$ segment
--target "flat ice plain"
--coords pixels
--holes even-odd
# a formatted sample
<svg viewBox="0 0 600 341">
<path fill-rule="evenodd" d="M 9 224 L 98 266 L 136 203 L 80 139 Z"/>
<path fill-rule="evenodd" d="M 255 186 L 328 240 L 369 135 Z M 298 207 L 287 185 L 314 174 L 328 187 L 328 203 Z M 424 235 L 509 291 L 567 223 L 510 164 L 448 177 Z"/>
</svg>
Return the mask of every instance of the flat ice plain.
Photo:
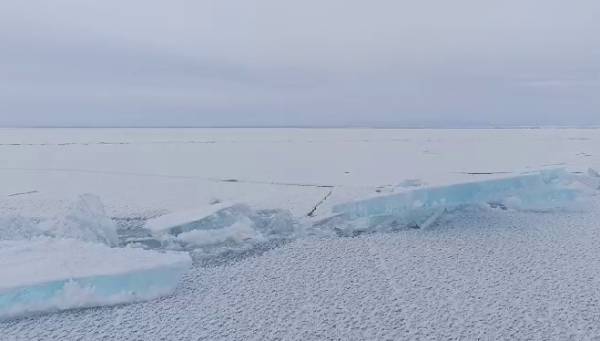
<svg viewBox="0 0 600 341">
<path fill-rule="evenodd" d="M 380 196 L 403 196 L 406 191 L 509 178 L 559 171 L 570 175 L 595 175 L 588 169 L 600 169 L 600 158 L 596 153 L 600 140 L 600 129 L 445 130 L 357 129 L 0 129 L 0 222 L 39 222 L 66 216 L 80 194 L 91 193 L 101 199 L 107 214 L 117 226 L 121 246 L 189 252 L 195 263 L 172 295 L 145 302 L 42 314 L 0 322 L 0 335 L 7 340 L 54 339 L 182 339 L 186 340 L 269 339 L 589 339 L 600 336 L 600 226 L 600 203 L 592 185 L 583 206 L 516 209 L 505 203 L 491 203 L 490 207 L 461 206 L 437 216 L 426 229 L 400 228 L 361 230 L 336 228 L 336 211 L 351 201 L 369 202 Z M 540 199 L 551 190 L 521 197 Z"/>
</svg>

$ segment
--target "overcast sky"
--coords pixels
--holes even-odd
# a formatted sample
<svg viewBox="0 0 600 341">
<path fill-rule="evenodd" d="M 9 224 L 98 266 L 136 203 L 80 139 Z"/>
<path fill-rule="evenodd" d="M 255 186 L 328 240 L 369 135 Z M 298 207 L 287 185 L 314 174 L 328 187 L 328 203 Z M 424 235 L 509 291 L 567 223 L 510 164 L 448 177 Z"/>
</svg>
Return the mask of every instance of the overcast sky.
<svg viewBox="0 0 600 341">
<path fill-rule="evenodd" d="M 600 124 L 600 1 L 596 0 L 411 0 L 370 1 L 334 0 L 214 0 L 25 0 L 4 0 L 0 2 L 0 126 L 158 126 L 369 125 L 374 126 L 575 125 Z"/>
</svg>

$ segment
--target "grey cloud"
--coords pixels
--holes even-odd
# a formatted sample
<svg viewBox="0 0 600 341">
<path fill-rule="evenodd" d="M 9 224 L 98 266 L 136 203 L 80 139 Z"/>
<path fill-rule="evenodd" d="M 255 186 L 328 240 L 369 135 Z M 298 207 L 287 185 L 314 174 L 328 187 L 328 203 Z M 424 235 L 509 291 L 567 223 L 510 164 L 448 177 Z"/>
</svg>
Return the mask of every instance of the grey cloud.
<svg viewBox="0 0 600 341">
<path fill-rule="evenodd" d="M 0 125 L 179 125 L 476 125 L 600 124 L 600 100 L 596 94 L 600 75 L 600 2 L 583 0 L 568 3 L 556 0 L 502 1 L 346 1 L 336 0 L 292 2 L 269 0 L 242 1 L 139 0 L 121 1 L 61 0 L 3 1 L 0 10 Z"/>
</svg>

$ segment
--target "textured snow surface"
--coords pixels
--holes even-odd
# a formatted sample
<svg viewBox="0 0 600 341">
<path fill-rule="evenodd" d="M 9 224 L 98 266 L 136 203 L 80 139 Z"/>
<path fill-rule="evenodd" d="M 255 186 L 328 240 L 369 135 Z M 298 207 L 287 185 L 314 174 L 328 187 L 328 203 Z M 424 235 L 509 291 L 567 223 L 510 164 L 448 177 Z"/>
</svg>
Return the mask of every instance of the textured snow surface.
<svg viewBox="0 0 600 341">
<path fill-rule="evenodd" d="M 0 340 L 104 339 L 185 340 L 357 339 L 592 339 L 600 335 L 600 226 L 600 204 L 593 194 L 589 205 L 565 208 L 577 189 L 550 181 L 515 188 L 514 177 L 541 172 L 562 167 L 569 176 L 580 175 L 587 189 L 598 189 L 600 129 L 482 130 L 316 129 L 0 129 L 0 243 L 15 243 L 40 236 L 63 236 L 93 241 L 104 250 L 116 243 L 127 248 L 112 248 L 110 252 L 146 252 L 154 258 L 136 264 L 151 264 L 165 254 L 131 247 L 188 250 L 195 263 L 171 295 L 142 303 L 63 311 L 0 322 Z M 138 292 L 139 284 L 179 277 L 167 276 L 161 267 L 109 275 L 84 277 L 79 281 L 60 282 L 60 291 L 49 310 L 86 306 L 97 297 L 89 287 L 102 287 Z M 416 220 L 421 229 L 403 228 L 404 207 L 415 205 L 427 209 Z M 53 268 L 45 254 L 36 258 L 42 267 L 33 276 Z M 112 272 L 122 262 L 103 256 Z M 78 263 L 64 269 L 103 269 Z M 78 249 L 71 246 L 69 260 Z"/>
<path fill-rule="evenodd" d="M 155 298 L 172 292 L 182 275 L 192 263 L 188 254 L 174 252 L 166 253 L 128 248 L 111 248 L 102 244 L 86 242 L 74 239 L 39 237 L 27 240 L 0 241 L 0 319 L 40 312 L 137 301 Z"/>
<path fill-rule="evenodd" d="M 561 212 L 541 213 L 471 209 L 427 231 L 413 230 L 348 238 L 299 240 L 256 257 L 246 259 L 228 266 L 192 269 L 172 296 L 150 302 L 66 312 L 0 323 L 0 333 L 6 339 L 22 340 L 83 339 L 206 340 L 343 339 L 534 339 L 538 340 L 589 339 L 600 334 L 600 254 L 597 249 L 600 244 L 600 206 L 589 212 Z"/>
</svg>

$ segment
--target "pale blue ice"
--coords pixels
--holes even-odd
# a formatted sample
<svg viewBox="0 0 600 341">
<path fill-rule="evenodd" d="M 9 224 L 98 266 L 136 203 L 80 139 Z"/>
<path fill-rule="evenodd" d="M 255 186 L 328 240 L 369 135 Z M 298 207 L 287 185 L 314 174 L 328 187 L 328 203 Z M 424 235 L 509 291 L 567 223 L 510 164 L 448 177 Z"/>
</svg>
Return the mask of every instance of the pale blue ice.
<svg viewBox="0 0 600 341">
<path fill-rule="evenodd" d="M 423 227 L 429 223 L 430 219 L 446 211 L 468 206 L 488 205 L 494 207 L 505 209 L 509 208 L 527 210 L 547 210 L 569 207 L 576 202 L 581 193 L 580 189 L 572 185 L 575 178 L 562 169 L 558 169 L 506 178 L 459 184 L 439 187 L 418 189 L 401 193 L 341 204 L 334 206 L 331 211 L 337 215 L 335 221 L 361 221 L 365 228 L 384 224 L 394 224 L 401 226 Z"/>
<path fill-rule="evenodd" d="M 81 278 L 70 278 L 39 284 L 0 291 L 0 320 L 10 318 L 28 315 L 34 313 L 57 311 L 67 309 L 136 302 L 157 298 L 173 292 L 179 281 L 189 267 L 189 263 L 181 262 L 170 265 L 157 267 L 152 269 L 112 275 L 104 275 Z"/>
</svg>

